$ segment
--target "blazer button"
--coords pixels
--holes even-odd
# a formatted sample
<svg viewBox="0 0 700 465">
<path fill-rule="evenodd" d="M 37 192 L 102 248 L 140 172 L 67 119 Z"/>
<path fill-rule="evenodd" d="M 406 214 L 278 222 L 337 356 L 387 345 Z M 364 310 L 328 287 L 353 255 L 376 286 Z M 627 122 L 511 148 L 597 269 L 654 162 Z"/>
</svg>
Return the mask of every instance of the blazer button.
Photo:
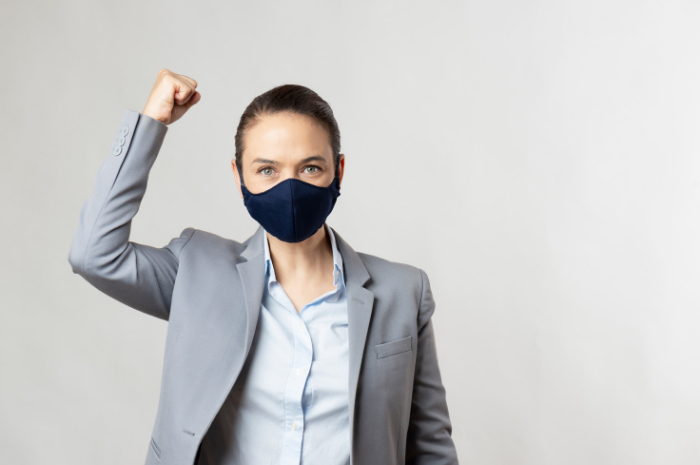
<svg viewBox="0 0 700 465">
<path fill-rule="evenodd" d="M 122 136 L 126 136 L 127 135 L 129 130 L 127 126 L 121 128 L 121 134 Z"/>
<path fill-rule="evenodd" d="M 125 137 L 123 136 L 121 136 L 118 141 L 118 143 L 120 146 L 124 145 L 125 141 Z"/>
<path fill-rule="evenodd" d="M 115 156 L 119 156 L 122 151 L 122 147 L 121 146 L 117 146 L 113 148 L 113 153 Z"/>
</svg>

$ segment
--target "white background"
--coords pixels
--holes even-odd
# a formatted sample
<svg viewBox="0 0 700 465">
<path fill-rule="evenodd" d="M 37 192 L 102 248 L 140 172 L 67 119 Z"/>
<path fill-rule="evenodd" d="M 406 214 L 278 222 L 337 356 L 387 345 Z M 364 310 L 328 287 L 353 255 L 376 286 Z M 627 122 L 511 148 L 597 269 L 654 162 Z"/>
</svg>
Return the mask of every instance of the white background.
<svg viewBox="0 0 700 465">
<path fill-rule="evenodd" d="M 243 109 L 257 95 L 281 83 L 306 84 L 330 103 L 339 122 L 346 164 L 343 192 L 328 222 L 357 250 L 423 268 L 429 275 L 437 306 L 434 318 L 440 364 L 460 463 L 486 465 L 700 464 L 700 157 L 700 63 L 700 4 L 689 1 L 518 1 L 410 2 L 404 1 L 230 2 L 58 1 L 26 2 L 0 0 L 0 219 L 0 464 L 135 464 L 144 462 L 157 406 L 167 323 L 119 304 L 72 273 L 67 257 L 82 205 L 91 194 L 98 167 L 107 158 L 124 110 L 142 110 L 160 67 L 197 79 L 203 99 L 169 130 L 132 229 L 132 241 L 161 247 L 188 225 L 243 242 L 256 228 L 237 193 L 231 168 L 236 127 Z"/>
</svg>

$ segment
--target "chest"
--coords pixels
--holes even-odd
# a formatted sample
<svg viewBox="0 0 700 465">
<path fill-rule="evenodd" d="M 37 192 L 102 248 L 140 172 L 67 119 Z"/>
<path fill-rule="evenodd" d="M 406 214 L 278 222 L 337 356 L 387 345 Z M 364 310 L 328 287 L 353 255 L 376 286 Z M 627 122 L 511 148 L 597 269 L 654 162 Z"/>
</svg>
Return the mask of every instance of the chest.
<svg viewBox="0 0 700 465">
<path fill-rule="evenodd" d="M 256 393 L 267 392 L 262 398 L 275 399 L 283 403 L 293 398 L 306 408 L 313 406 L 321 399 L 332 400 L 339 406 L 348 406 L 348 360 L 349 354 L 348 331 L 348 315 L 346 302 L 341 298 L 332 302 L 324 300 L 297 313 L 292 311 L 266 292 L 263 298 L 255 333 L 249 355 L 236 385 L 242 389 Z"/>
</svg>

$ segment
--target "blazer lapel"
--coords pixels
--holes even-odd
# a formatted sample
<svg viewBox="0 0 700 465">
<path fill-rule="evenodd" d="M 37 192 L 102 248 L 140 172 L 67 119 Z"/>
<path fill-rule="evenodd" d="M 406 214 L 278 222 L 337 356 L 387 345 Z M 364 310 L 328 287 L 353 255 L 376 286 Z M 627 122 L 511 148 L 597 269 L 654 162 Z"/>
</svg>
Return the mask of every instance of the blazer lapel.
<svg viewBox="0 0 700 465">
<path fill-rule="evenodd" d="M 373 292 L 365 288 L 364 284 L 370 279 L 370 275 L 358 255 L 346 241 L 332 228 L 339 251 L 343 259 L 348 317 L 348 328 L 349 374 L 348 378 L 349 398 L 349 424 L 351 441 L 354 436 L 354 425 L 356 394 L 359 378 L 360 369 L 363 357 L 365 344 L 375 296 Z"/>
<path fill-rule="evenodd" d="M 259 226 L 255 233 L 243 243 L 248 247 L 240 254 L 245 260 L 236 264 L 242 283 L 247 316 L 246 339 L 246 357 L 251 346 L 260 311 L 264 289 L 264 281 L 265 277 L 263 240 L 266 240 L 265 233 L 263 227 Z"/>
</svg>

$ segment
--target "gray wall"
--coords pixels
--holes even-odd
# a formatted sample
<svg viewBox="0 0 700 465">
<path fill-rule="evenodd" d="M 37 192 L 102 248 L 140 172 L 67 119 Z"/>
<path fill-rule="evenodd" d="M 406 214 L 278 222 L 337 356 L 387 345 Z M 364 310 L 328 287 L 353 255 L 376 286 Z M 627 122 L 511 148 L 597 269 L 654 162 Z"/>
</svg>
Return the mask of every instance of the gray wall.
<svg viewBox="0 0 700 465">
<path fill-rule="evenodd" d="M 276 85 L 296 82 L 313 88 L 332 105 L 340 125 L 346 164 L 343 194 L 328 221 L 356 250 L 421 267 L 430 277 L 438 308 L 434 317 L 440 363 L 461 464 L 641 464 L 696 464 L 700 462 L 700 211 L 700 109 L 700 7 L 694 1 L 602 1 L 328 2 L 179 2 L 11 1 L 0 1 L 0 156 L 0 204 L 2 208 L 0 287 L 0 464 L 142 464 L 156 412 L 167 323 L 135 311 L 103 295 L 70 270 L 67 255 L 83 202 L 90 196 L 97 169 L 108 155 L 124 109 L 142 110 L 160 67 L 196 78 L 203 100 L 170 129 L 151 175 L 145 199 L 133 223 L 132 241 L 161 247 L 188 225 L 242 241 L 257 228 L 239 198 L 230 166 L 237 120 L 250 99 Z"/>
</svg>

